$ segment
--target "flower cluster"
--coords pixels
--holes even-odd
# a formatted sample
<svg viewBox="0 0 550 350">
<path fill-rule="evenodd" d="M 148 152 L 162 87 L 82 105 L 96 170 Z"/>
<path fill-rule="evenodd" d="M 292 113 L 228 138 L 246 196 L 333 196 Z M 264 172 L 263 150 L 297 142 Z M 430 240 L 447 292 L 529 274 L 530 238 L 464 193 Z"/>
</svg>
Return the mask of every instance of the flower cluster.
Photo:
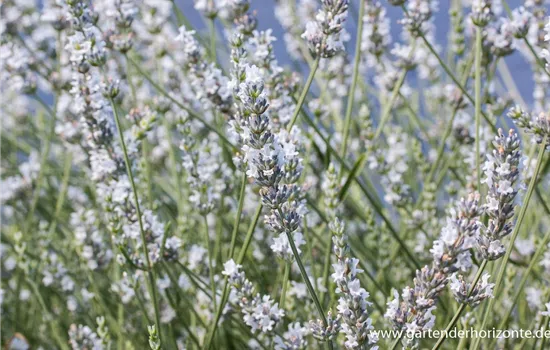
<svg viewBox="0 0 550 350">
<path fill-rule="evenodd" d="M 232 92 L 228 87 L 228 81 L 227 77 L 223 75 L 221 70 L 213 63 L 208 63 L 204 56 L 204 51 L 195 38 L 195 30 L 188 30 L 183 26 L 179 28 L 179 35 L 176 37 L 176 41 L 181 43 L 182 47 L 182 58 L 185 68 L 188 72 L 188 77 L 191 79 L 190 84 L 195 87 L 196 99 L 202 102 L 213 106 L 222 113 L 230 115 L 232 113 L 231 109 L 233 104 L 232 99 Z"/>
<path fill-rule="evenodd" d="M 228 276 L 228 280 L 232 288 L 233 296 L 231 297 L 232 303 L 242 312 L 245 323 L 251 328 L 253 332 L 260 331 L 266 333 L 273 331 L 284 316 L 284 310 L 280 309 L 277 304 L 271 299 L 269 295 L 261 295 L 255 291 L 255 289 L 251 282 L 247 279 L 245 273 L 241 270 L 242 266 L 237 264 L 232 259 L 224 263 L 224 268 L 223 275 Z"/>
<path fill-rule="evenodd" d="M 306 40 L 312 52 L 323 57 L 331 57 L 339 52 L 344 50 L 343 42 L 347 40 L 347 34 L 343 26 L 347 18 L 349 2 L 348 0 L 322 0 L 322 6 L 317 13 L 314 21 L 309 21 L 306 25 L 302 38 Z"/>
<path fill-rule="evenodd" d="M 472 3 L 472 10 L 470 18 L 471 21 L 475 26 L 484 27 L 494 18 L 494 13 L 492 7 L 492 0 L 473 0 Z"/>
<path fill-rule="evenodd" d="M 331 276 L 337 287 L 336 293 L 342 295 L 338 300 L 337 309 L 341 324 L 341 330 L 346 336 L 346 341 L 344 344 L 347 349 L 377 349 L 376 343 L 378 339 L 372 336 L 370 332 L 373 328 L 372 321 L 369 316 L 368 307 L 372 305 L 368 300 L 369 294 L 365 289 L 361 287 L 357 274 L 364 271 L 358 268 L 359 260 L 355 258 L 350 257 L 350 248 L 347 242 L 347 238 L 344 232 L 345 226 L 343 222 L 336 219 L 329 226 L 333 236 L 333 248 L 337 261 L 333 266 L 334 272 Z"/>
<path fill-rule="evenodd" d="M 481 278 L 481 282 L 477 284 L 473 289 L 469 283 L 465 282 L 461 275 L 454 274 L 450 277 L 450 281 L 449 285 L 455 299 L 460 303 L 464 303 L 470 305 L 471 307 L 475 307 L 480 304 L 483 300 L 493 297 L 492 291 L 493 291 L 494 284 L 488 282 L 490 275 L 486 273 Z"/>
<path fill-rule="evenodd" d="M 406 17 L 399 22 L 414 36 L 417 36 L 422 33 L 425 33 L 432 17 L 432 14 L 437 10 L 438 2 L 433 0 L 414 0 L 412 1 L 406 1 L 406 7 L 407 11 L 406 13 Z"/>
<path fill-rule="evenodd" d="M 266 112 L 269 106 L 259 68 L 255 66 L 247 66 L 243 73 L 244 78 L 238 87 L 237 97 L 242 104 L 240 115 L 233 121 L 232 126 L 243 153 L 236 161 L 243 166 L 248 177 L 253 178 L 257 184 L 261 187 L 259 193 L 263 203 L 271 212 L 265 219 L 266 223 L 278 236 L 274 238 L 274 243 L 271 247 L 276 254 L 285 259 L 292 259 L 293 253 L 288 241 L 288 237 L 293 237 L 297 248 L 304 243 L 300 229 L 301 219 L 306 211 L 301 195 L 301 188 L 294 183 L 299 179 L 302 169 L 301 160 L 298 156 L 299 143 L 299 130 L 295 127 L 288 133 L 284 128 L 275 133 L 271 128 L 270 117 Z"/>
<path fill-rule="evenodd" d="M 514 122 L 517 126 L 523 129 L 527 132 L 533 135 L 537 143 L 541 144 L 546 137 L 547 147 L 548 149 L 550 146 L 550 114 L 545 112 L 535 113 L 530 113 L 524 110 L 520 107 L 516 106 L 509 111 L 508 115 Z"/>
<path fill-rule="evenodd" d="M 387 51 L 392 39 L 390 33 L 390 21 L 386 14 L 386 10 L 379 1 L 367 1 L 365 4 L 365 14 L 363 18 L 363 29 L 361 47 L 361 51 L 366 53 L 368 65 L 373 67 L 379 60 L 383 54 Z"/>
<path fill-rule="evenodd" d="M 485 178 L 481 181 L 487 184 L 488 188 L 484 210 L 489 217 L 488 226 L 483 226 L 477 239 L 477 247 L 484 259 L 495 260 L 501 257 L 505 252 L 505 248 L 500 240 L 504 237 L 510 234 L 513 228 L 513 223 L 510 221 L 514 214 L 514 199 L 518 192 L 516 187 L 519 177 L 519 165 L 520 159 L 519 142 L 519 138 L 516 132 L 511 129 L 507 136 L 503 134 L 502 130 L 499 130 L 499 134 L 495 138 L 493 144 L 495 148 L 488 158 L 484 166 Z"/>
</svg>

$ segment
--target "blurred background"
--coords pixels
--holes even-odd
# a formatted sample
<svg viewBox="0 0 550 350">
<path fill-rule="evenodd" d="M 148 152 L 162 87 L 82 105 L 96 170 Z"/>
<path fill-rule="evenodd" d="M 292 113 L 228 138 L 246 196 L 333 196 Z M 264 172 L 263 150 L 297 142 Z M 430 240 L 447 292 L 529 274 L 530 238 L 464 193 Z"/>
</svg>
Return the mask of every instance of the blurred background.
<svg viewBox="0 0 550 350">
<path fill-rule="evenodd" d="M 259 30 L 272 29 L 277 41 L 273 44 L 278 61 L 283 66 L 293 64 L 292 59 L 286 52 L 283 36 L 284 31 L 275 15 L 275 7 L 278 0 L 251 0 L 251 6 L 257 13 Z M 532 103 L 533 77 L 530 67 L 521 53 L 517 52 L 505 58 L 505 60 L 524 99 L 528 103 Z M 452 0 L 440 0 L 439 5 L 439 10 L 434 17 L 436 29 L 435 36 L 442 53 L 445 53 L 448 40 L 450 23 L 449 11 Z M 208 30 L 204 18 L 194 9 L 194 0 L 175 0 L 178 4 L 187 18 L 199 33 L 206 34 Z M 355 39 L 359 0 L 351 0 L 349 15 L 346 27 L 352 38 L 347 43 L 346 51 L 353 56 L 355 45 Z M 402 27 L 397 21 L 403 17 L 402 8 L 392 6 L 385 0 L 381 0 L 391 21 L 391 31 L 394 42 L 400 39 Z M 511 9 L 521 6 L 525 2 L 521 0 L 508 0 L 507 2 Z M 463 2 L 465 7 L 469 7 L 470 0 L 458 0 Z M 223 33 L 221 25 L 219 25 L 217 35 Z M 415 79 L 412 73 L 409 77 L 409 83 Z M 493 2 L 499 4 L 499 0 Z M 304 70 L 308 67 L 300 67 Z M 501 16 L 505 15 L 504 11 Z"/>
</svg>

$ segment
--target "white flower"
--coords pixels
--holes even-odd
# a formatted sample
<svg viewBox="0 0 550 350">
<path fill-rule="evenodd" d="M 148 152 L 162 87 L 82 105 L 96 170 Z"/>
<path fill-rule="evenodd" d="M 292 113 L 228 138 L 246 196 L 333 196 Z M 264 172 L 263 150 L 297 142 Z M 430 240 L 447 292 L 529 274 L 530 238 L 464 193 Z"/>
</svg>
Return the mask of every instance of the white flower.
<svg viewBox="0 0 550 350">
<path fill-rule="evenodd" d="M 509 194 L 514 192 L 514 190 L 510 181 L 506 180 L 500 180 L 498 184 L 498 192 L 502 194 Z"/>
<path fill-rule="evenodd" d="M 458 278 L 456 273 L 455 273 L 448 279 L 450 280 L 450 284 L 449 286 L 452 292 L 458 293 L 460 290 L 462 286 L 462 284 Z"/>
<path fill-rule="evenodd" d="M 308 297 L 308 292 L 305 283 L 302 283 L 294 281 L 290 281 L 291 286 L 290 287 L 288 291 L 288 294 L 294 296 L 298 299 L 304 299 Z"/>
<path fill-rule="evenodd" d="M 195 269 L 200 265 L 204 263 L 204 257 L 206 256 L 207 252 L 207 251 L 204 247 L 196 245 L 192 245 L 189 252 L 188 253 L 188 265 L 191 270 Z"/>
<path fill-rule="evenodd" d="M 505 253 L 506 249 L 502 243 L 498 240 L 493 240 L 495 241 L 491 241 L 488 248 L 488 253 L 491 255 L 496 256 L 500 256 Z"/>
<path fill-rule="evenodd" d="M 332 265 L 334 269 L 334 273 L 331 276 L 334 282 L 337 283 L 341 281 L 345 280 L 347 272 L 347 265 L 340 262 L 333 264 Z"/>
<path fill-rule="evenodd" d="M 526 295 L 526 299 L 528 303 L 528 305 L 531 310 L 535 310 L 539 308 L 541 304 L 542 300 L 543 293 L 541 289 L 533 287 L 529 287 L 525 289 Z"/>
<path fill-rule="evenodd" d="M 170 278 L 166 275 L 162 278 L 157 278 L 156 284 L 157 282 L 157 286 L 160 290 L 164 290 L 170 287 L 171 283 L 171 282 Z"/>
<path fill-rule="evenodd" d="M 231 276 L 234 274 L 240 273 L 239 272 L 239 270 L 242 266 L 238 264 L 235 263 L 233 259 L 231 259 L 224 263 L 224 269 L 222 273 L 223 275 L 227 276 Z"/>
<path fill-rule="evenodd" d="M 65 47 L 70 53 L 70 58 L 71 62 L 79 64 L 84 58 L 91 50 L 92 46 L 92 42 L 87 38 L 86 38 L 82 32 L 76 31 L 74 34 L 68 37 L 68 42 Z"/>
<path fill-rule="evenodd" d="M 293 257 L 292 247 L 291 249 L 286 233 L 282 233 L 277 237 L 273 238 L 273 243 L 270 247 L 275 254 L 280 257 L 287 260 Z M 305 241 L 301 232 L 295 232 L 292 234 L 295 244 L 295 245 L 299 254 L 301 253 L 300 246 L 304 245 Z"/>
<path fill-rule="evenodd" d="M 515 243 L 515 247 L 520 255 L 524 256 L 528 256 L 532 254 L 535 250 L 535 246 L 534 242 L 530 239 L 516 239 Z"/>
<path fill-rule="evenodd" d="M 319 42 L 322 40 L 323 34 L 320 26 L 319 26 L 318 22 L 314 21 L 310 21 L 306 23 L 306 27 L 304 32 L 301 36 L 301 37 L 310 42 Z"/>
<path fill-rule="evenodd" d="M 289 324 L 288 329 L 283 335 L 284 339 L 277 335 L 275 338 L 275 350 L 288 350 L 303 349 L 308 345 L 306 337 L 309 333 L 307 328 L 301 326 L 299 322 Z"/>
<path fill-rule="evenodd" d="M 493 289 L 495 285 L 494 283 L 489 283 L 488 281 L 490 277 L 490 275 L 486 273 L 482 276 L 482 280 L 479 289 L 481 295 L 482 291 L 487 297 L 493 298 Z"/>
</svg>

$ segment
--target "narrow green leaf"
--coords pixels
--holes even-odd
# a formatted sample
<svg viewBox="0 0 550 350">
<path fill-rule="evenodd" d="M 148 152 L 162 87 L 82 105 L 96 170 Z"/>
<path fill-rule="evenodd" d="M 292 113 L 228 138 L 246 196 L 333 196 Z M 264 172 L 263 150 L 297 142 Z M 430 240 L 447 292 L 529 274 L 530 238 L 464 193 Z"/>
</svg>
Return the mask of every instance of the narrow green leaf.
<svg viewBox="0 0 550 350">
<path fill-rule="evenodd" d="M 353 166 L 349 173 L 349 175 L 344 184 L 341 190 L 339 195 L 339 199 L 342 200 L 344 199 L 352 183 L 363 168 L 366 162 L 367 158 L 365 153 L 363 153 L 357 160 Z"/>
</svg>

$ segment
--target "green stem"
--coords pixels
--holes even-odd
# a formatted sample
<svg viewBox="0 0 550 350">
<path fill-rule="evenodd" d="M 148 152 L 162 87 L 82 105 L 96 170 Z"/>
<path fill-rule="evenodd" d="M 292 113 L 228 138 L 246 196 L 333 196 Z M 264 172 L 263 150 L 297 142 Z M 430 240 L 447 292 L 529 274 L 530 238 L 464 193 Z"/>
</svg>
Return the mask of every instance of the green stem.
<svg viewBox="0 0 550 350">
<path fill-rule="evenodd" d="M 451 329 L 455 326 L 456 323 L 459 319 L 466 306 L 466 303 L 461 303 L 458 309 L 455 313 L 453 317 L 445 329 L 445 332 L 443 332 L 437 342 L 431 350 L 435 350 L 439 349 L 447 337 L 447 335 Z M 486 266 L 488 261 L 484 259 L 478 270 L 476 275 L 471 285 L 468 293 L 468 297 L 470 297 L 478 282 Z"/>
<path fill-rule="evenodd" d="M 40 161 L 40 168 L 37 176 L 36 183 L 36 187 L 33 194 L 29 211 L 25 223 L 26 221 L 24 232 L 27 233 L 30 228 L 30 225 L 32 225 L 32 219 L 34 215 L 40 194 L 42 186 L 46 165 L 50 151 L 53 138 L 55 134 L 57 103 L 58 98 L 56 96 L 54 104 L 54 111 L 37 95 L 32 96 L 39 102 L 52 118 L 50 128 L 46 137 L 46 141 L 42 153 Z"/>
<path fill-rule="evenodd" d="M 291 265 L 288 261 L 286 262 L 285 263 L 284 272 L 282 284 L 282 289 L 279 304 L 280 309 L 284 309 L 286 298 L 286 294 L 289 281 L 290 271 L 290 265 Z"/>
<path fill-rule="evenodd" d="M 209 229 L 207 217 L 206 215 L 203 215 L 203 222 L 205 226 L 205 243 L 207 248 L 208 256 L 208 264 L 210 284 L 214 309 L 216 309 L 216 288 L 214 278 L 214 272 L 212 260 L 213 256 L 212 250 L 210 242 Z"/>
<path fill-rule="evenodd" d="M 550 242 L 550 229 L 545 235 L 534 254 L 526 270 L 523 274 L 517 290 L 512 300 L 511 305 L 512 305 L 507 311 L 505 315 L 502 319 L 497 329 L 504 329 L 509 318 L 526 284 L 527 280 L 535 266 L 538 264 L 540 256 L 543 254 L 547 247 L 548 242 Z M 550 216 L 550 211 L 546 213 Z M 546 208 L 546 205 L 543 206 Z"/>
<path fill-rule="evenodd" d="M 543 330 L 543 334 L 547 333 L 546 332 L 546 329 L 548 325 L 550 322 L 550 316 L 546 316 L 543 318 L 541 330 L 542 329 Z M 539 347 L 539 350 L 544 350 L 545 348 L 545 344 L 547 337 L 545 336 L 544 335 L 541 339 L 541 343 Z"/>
<path fill-rule="evenodd" d="M 538 56 L 532 45 L 528 40 L 527 38 L 524 38 L 524 41 L 534 57 L 535 60 L 539 65 L 545 73 L 546 75 L 550 76 L 550 71 L 549 73 L 546 69 L 546 65 Z"/>
<path fill-rule="evenodd" d="M 311 66 L 310 72 L 305 85 L 302 90 L 292 117 L 291 122 L 287 125 L 287 130 L 290 131 L 295 123 L 298 117 L 310 87 L 314 78 L 316 72 L 319 66 L 320 59 L 320 55 L 318 55 L 315 60 L 312 67 Z"/>
<path fill-rule="evenodd" d="M 481 187 L 481 166 L 480 143 L 481 114 L 481 68 L 482 34 L 482 28 L 478 26 L 476 28 L 476 36 L 475 59 L 475 138 L 476 160 L 477 187 L 477 191 L 480 191 Z"/>
<path fill-rule="evenodd" d="M 116 105 L 113 99 L 109 98 L 113 112 L 115 121 L 117 127 L 119 139 L 123 152 L 127 175 L 131 184 L 138 220 L 144 255 L 147 267 L 148 283 L 153 305 L 154 306 L 156 327 L 158 331 L 159 340 L 162 344 L 160 321 L 160 316 L 156 290 L 154 271 L 151 264 L 143 222 L 135 180 L 131 169 L 131 165 L 127 150 L 127 149 Z"/>
<path fill-rule="evenodd" d="M 27 277 L 26 280 L 31 287 L 40 304 L 44 311 L 50 318 L 50 326 L 52 330 L 53 335 L 61 349 L 65 350 L 69 350 L 67 343 L 60 334 L 59 325 L 58 321 L 56 320 L 56 316 L 51 313 L 48 308 L 42 296 L 38 287 L 34 281 Z"/>
<path fill-rule="evenodd" d="M 241 182 L 241 186 L 239 196 L 238 208 L 235 217 L 231 240 L 229 255 L 229 259 L 233 259 L 235 248 L 236 242 L 236 238 L 240 224 L 240 223 L 244 202 L 246 185 L 247 181 L 247 177 L 246 173 L 243 173 Z"/>
<path fill-rule="evenodd" d="M 299 268 L 302 278 L 304 281 L 311 297 L 313 300 L 319 314 L 320 314 L 324 327 L 328 327 L 328 323 L 325 314 L 318 298 L 304 267 L 299 254 L 292 236 L 291 232 L 285 229 L 285 232 L 295 260 Z M 328 340 L 329 347 L 332 348 L 332 341 Z M 284 216 L 279 208 L 279 214 L 282 218 Z"/>
<path fill-rule="evenodd" d="M 399 95 L 399 91 L 404 82 L 407 74 L 407 70 L 405 68 L 401 73 L 393 89 L 391 94 L 390 99 L 387 104 L 386 104 L 381 117 L 380 122 L 375 132 L 374 139 L 375 141 L 381 135 L 384 126 L 387 122 L 390 116 L 391 111 L 394 103 Z"/>
<path fill-rule="evenodd" d="M 528 207 L 529 202 L 537 182 L 537 178 L 542 166 L 542 160 L 544 156 L 546 144 L 548 140 L 548 136 L 545 136 L 539 148 L 539 152 L 537 160 L 537 164 L 530 182 L 528 188 L 527 192 L 520 210 L 517 221 L 514 227 L 508 247 L 501 263 L 495 284 L 494 291 L 495 295 L 497 295 L 504 278 L 506 266 L 512 251 L 514 248 L 514 244 Z M 495 298 L 491 298 L 484 314 L 483 320 L 478 330 L 485 329 L 486 326 L 493 307 L 495 302 Z M 480 343 L 480 338 L 478 338 L 474 341 L 472 349 L 476 350 Z"/>
<path fill-rule="evenodd" d="M 210 37 L 210 48 L 211 58 L 212 62 L 216 63 L 217 59 L 216 44 L 216 32 L 215 21 L 215 17 L 214 17 L 209 20 Z"/>
<path fill-rule="evenodd" d="M 359 66 L 361 55 L 361 48 L 363 27 L 364 3 L 365 0 L 359 0 L 359 10 L 357 30 L 356 39 L 356 45 L 355 50 L 353 71 L 351 84 L 347 102 L 344 126 L 344 130 L 342 148 L 342 157 L 345 158 L 347 150 L 351 121 L 351 116 L 353 108 L 354 99 L 355 95 L 359 73 Z M 343 174 L 342 170 L 339 174 Z"/>
<path fill-rule="evenodd" d="M 324 286 L 328 286 L 329 274 L 331 264 L 330 264 L 332 252 L 332 231 L 328 236 L 328 240 L 325 252 L 323 268 L 323 273 L 322 278 L 323 284 Z M 320 299 L 323 303 L 324 302 L 325 296 L 325 292 L 321 292 L 320 295 Z"/>
<path fill-rule="evenodd" d="M 54 233 L 57 226 L 57 222 L 67 194 L 72 163 L 72 154 L 69 152 L 65 159 L 65 163 L 62 181 L 61 183 L 61 187 L 59 191 L 59 195 L 57 199 L 53 219 L 50 225 L 48 233 L 50 237 Z"/>
</svg>

